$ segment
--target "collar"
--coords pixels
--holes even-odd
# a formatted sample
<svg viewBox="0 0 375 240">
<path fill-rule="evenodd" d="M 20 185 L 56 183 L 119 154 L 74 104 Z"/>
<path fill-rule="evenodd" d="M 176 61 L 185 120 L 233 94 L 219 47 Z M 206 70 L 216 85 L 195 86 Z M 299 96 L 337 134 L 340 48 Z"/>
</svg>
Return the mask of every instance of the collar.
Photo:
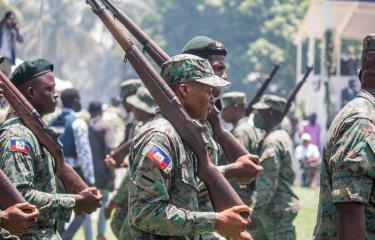
<svg viewBox="0 0 375 240">
<path fill-rule="evenodd" d="M 368 90 L 362 89 L 361 90 L 358 96 L 359 97 L 361 97 L 367 100 L 375 107 L 375 96 L 374 96 L 367 91 Z"/>
</svg>

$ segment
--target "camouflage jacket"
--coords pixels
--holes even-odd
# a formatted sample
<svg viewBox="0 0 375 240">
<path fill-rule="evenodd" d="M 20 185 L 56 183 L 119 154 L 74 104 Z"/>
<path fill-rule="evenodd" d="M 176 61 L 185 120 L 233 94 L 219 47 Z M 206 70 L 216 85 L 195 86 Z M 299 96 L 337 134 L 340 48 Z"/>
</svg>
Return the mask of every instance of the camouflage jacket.
<svg viewBox="0 0 375 240">
<path fill-rule="evenodd" d="M 249 152 L 249 153 L 258 155 L 260 150 L 260 146 L 261 136 L 260 132 L 254 127 L 250 125 L 248 117 L 244 117 L 237 122 L 234 126 L 231 132 L 239 141 Z M 252 207 L 252 196 L 255 186 L 254 182 L 250 184 L 241 185 L 235 180 L 231 180 L 230 182 L 245 204 Z"/>
<path fill-rule="evenodd" d="M 254 216 L 261 214 L 265 214 L 276 218 L 289 211 L 290 212 L 296 213 L 299 208 L 298 197 L 293 192 L 291 188 L 294 180 L 295 174 L 292 168 L 293 155 L 293 146 L 291 138 L 285 130 L 282 130 L 280 125 L 278 125 L 266 136 L 261 148 L 260 163 L 264 170 L 258 177 L 256 181 L 256 190 L 254 210 Z"/>
<path fill-rule="evenodd" d="M 56 184 L 54 172 L 55 163 L 53 158 L 47 150 L 39 144 L 34 134 L 22 123 L 18 117 L 11 117 L 0 127 L 0 167 L 23 196 L 29 203 L 36 205 L 40 212 L 38 219 L 37 226 L 24 234 L 20 239 L 53 239 L 57 238 L 54 228 L 57 220 L 69 222 L 72 210 L 75 205 L 74 195 L 68 194 L 56 194 Z"/>
<path fill-rule="evenodd" d="M 363 203 L 365 208 L 366 234 L 366 240 L 375 239 L 375 193 L 374 189 L 375 169 L 375 97 L 365 90 L 361 90 L 360 94 L 343 108 L 335 118 L 327 134 L 323 154 L 323 160 L 321 172 L 320 197 L 317 223 L 314 233 L 314 239 L 319 240 L 330 240 L 337 239 L 336 214 L 335 204 L 345 202 L 349 203 L 354 202 Z"/>
<path fill-rule="evenodd" d="M 196 178 L 197 165 L 197 161 L 196 157 L 190 148 L 184 144 L 174 128 L 169 121 L 158 113 L 156 118 L 148 124 L 148 127 L 135 137 L 130 159 L 130 177 L 131 181 L 129 189 L 129 224 L 131 231 L 132 239 L 199 239 L 200 232 L 213 232 L 215 223 L 216 214 L 213 212 L 200 212 L 198 206 L 198 186 Z"/>
</svg>

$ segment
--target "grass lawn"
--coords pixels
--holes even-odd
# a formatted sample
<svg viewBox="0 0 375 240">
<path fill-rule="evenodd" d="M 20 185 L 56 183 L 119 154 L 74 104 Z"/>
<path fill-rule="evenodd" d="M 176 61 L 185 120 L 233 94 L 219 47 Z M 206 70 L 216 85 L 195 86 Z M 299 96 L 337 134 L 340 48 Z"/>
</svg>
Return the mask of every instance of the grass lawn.
<svg viewBox="0 0 375 240">
<path fill-rule="evenodd" d="M 301 209 L 294 223 L 296 227 L 297 235 L 297 240 L 308 240 L 312 239 L 312 235 L 316 220 L 317 205 L 318 205 L 319 189 L 311 189 L 307 188 L 295 187 L 294 189 L 296 193 L 300 199 L 300 205 Z M 108 240 L 116 239 L 112 232 L 108 222 L 107 223 L 107 231 L 106 236 Z M 81 228 L 74 238 L 76 240 L 84 240 L 83 229 Z M 97 233 L 96 228 L 97 221 L 93 219 L 93 235 L 95 239 Z"/>
</svg>

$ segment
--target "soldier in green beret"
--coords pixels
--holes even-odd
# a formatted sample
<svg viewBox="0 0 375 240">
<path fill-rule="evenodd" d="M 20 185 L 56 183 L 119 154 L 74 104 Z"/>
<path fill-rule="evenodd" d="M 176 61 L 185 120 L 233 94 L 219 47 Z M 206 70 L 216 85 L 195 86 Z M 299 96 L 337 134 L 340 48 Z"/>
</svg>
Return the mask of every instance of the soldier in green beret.
<svg viewBox="0 0 375 240">
<path fill-rule="evenodd" d="M 281 128 L 281 124 L 283 112 L 286 105 L 286 99 L 273 95 L 264 95 L 259 102 L 253 106 L 255 110 L 254 119 L 254 125 L 267 133 L 261 145 L 260 156 L 260 164 L 264 170 L 256 180 L 256 187 L 253 202 L 254 209 L 253 214 L 253 222 L 251 226 L 251 233 L 256 240 L 296 240 L 295 229 L 292 223 L 296 216 L 299 209 L 299 200 L 292 190 L 295 174 L 292 167 L 294 152 L 293 144 L 291 139 L 287 132 Z"/>
<path fill-rule="evenodd" d="M 320 187 L 319 206 L 317 221 L 313 240 L 347 240 L 351 239 L 362 240 L 370 240 L 375 239 L 375 189 L 374 185 L 375 175 L 375 34 L 370 34 L 364 38 L 363 43 L 361 66 L 359 73 L 359 78 L 361 82 L 361 91 L 356 97 L 345 105 L 337 115 L 329 128 L 324 145 Z"/>
<path fill-rule="evenodd" d="M 218 213 L 213 212 L 202 212 L 198 205 L 198 195 L 197 172 L 198 159 L 190 147 L 185 145 L 173 126 L 158 110 L 156 116 L 135 138 L 129 162 L 130 167 L 129 208 L 129 223 L 132 239 L 199 239 L 202 232 L 212 232 L 216 230 L 223 235 L 233 238 L 240 238 L 240 234 L 250 222 L 239 215 L 239 211 L 249 210 L 248 206 L 240 206 L 228 209 Z M 214 99 L 212 92 L 213 87 L 222 87 L 228 85 L 226 81 L 214 75 L 213 71 L 208 61 L 192 55 L 183 54 L 175 56 L 169 61 L 162 65 L 161 75 L 170 86 L 191 118 L 198 120 L 205 120 L 213 107 Z"/>
<path fill-rule="evenodd" d="M 89 188 L 76 195 L 72 194 L 60 194 L 56 193 L 56 183 L 54 171 L 55 165 L 55 160 L 45 147 L 40 144 L 35 136 L 30 129 L 26 127 L 19 117 L 15 115 L 11 115 L 0 127 L 0 145 L 3 149 L 0 152 L 0 167 L 28 202 L 36 206 L 40 212 L 35 228 L 30 229 L 20 236 L 21 239 L 61 239 L 56 232 L 56 221 L 69 221 L 73 209 L 79 213 L 90 213 L 96 210 L 100 203 L 100 196 L 94 195 L 93 190 Z M 41 116 L 54 111 L 57 101 L 57 95 L 55 92 L 55 82 L 53 72 L 53 65 L 44 59 L 40 59 L 33 61 L 26 61 L 15 69 L 11 77 L 12 82 L 29 101 L 31 104 Z"/>
</svg>

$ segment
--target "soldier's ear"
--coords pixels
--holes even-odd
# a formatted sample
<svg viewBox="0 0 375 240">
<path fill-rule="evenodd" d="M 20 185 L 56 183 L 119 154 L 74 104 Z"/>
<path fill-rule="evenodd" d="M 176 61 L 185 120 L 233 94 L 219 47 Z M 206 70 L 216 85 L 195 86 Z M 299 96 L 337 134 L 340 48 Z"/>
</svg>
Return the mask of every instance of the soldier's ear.
<svg viewBox="0 0 375 240">
<path fill-rule="evenodd" d="M 360 81 L 361 83 L 362 69 L 358 69 L 357 73 L 358 77 L 358 78 Z"/>
<path fill-rule="evenodd" d="M 179 84 L 179 91 L 182 97 L 187 98 L 189 91 L 189 85 L 187 84 Z"/>
</svg>

